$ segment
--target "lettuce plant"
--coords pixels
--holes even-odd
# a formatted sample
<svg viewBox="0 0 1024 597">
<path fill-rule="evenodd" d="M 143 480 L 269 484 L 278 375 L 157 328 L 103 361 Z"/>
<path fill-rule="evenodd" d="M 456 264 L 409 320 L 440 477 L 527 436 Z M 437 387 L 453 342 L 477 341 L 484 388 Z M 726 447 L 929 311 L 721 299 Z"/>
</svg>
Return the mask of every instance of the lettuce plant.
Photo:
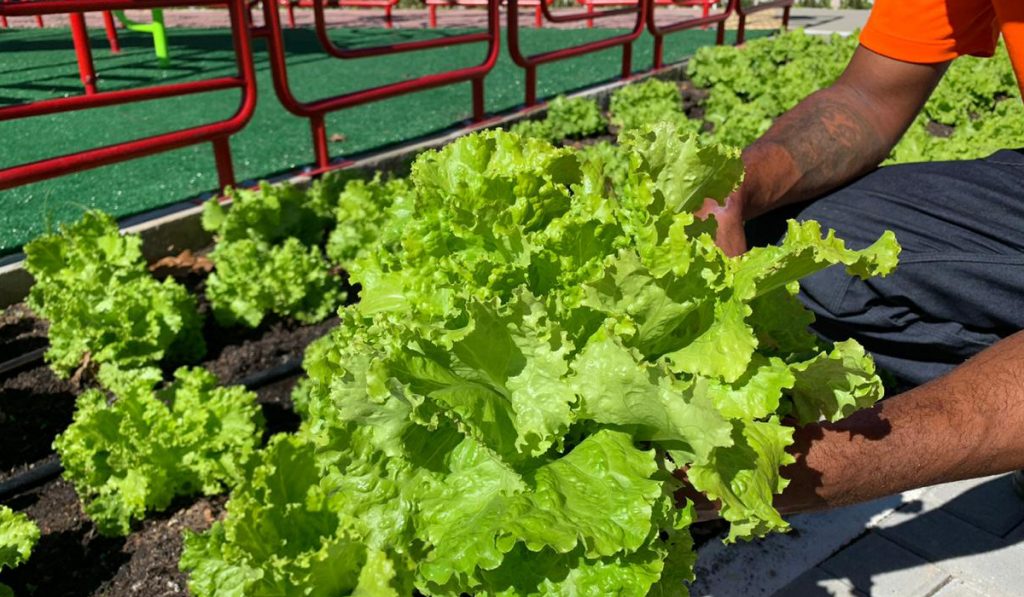
<svg viewBox="0 0 1024 597">
<path fill-rule="evenodd" d="M 586 98 L 568 98 L 560 95 L 549 103 L 544 119 L 523 121 L 512 126 L 511 131 L 523 137 L 539 138 L 553 142 L 559 142 L 566 139 L 579 138 L 597 134 L 606 130 L 607 125 L 596 102 Z"/>
<path fill-rule="evenodd" d="M 89 211 L 75 224 L 61 227 L 58 233 L 42 235 L 25 246 L 26 268 L 36 279 L 27 301 L 34 311 L 49 322 L 50 347 L 45 356 L 57 375 L 67 376 L 87 358 L 93 363 L 114 364 L 120 367 L 141 367 L 157 363 L 165 358 L 187 362 L 199 358 L 206 351 L 201 332 L 202 322 L 193 297 L 171 278 L 160 283 L 149 275 L 141 250 L 141 239 L 136 235 L 122 235 L 112 217 L 97 211 Z"/>
<path fill-rule="evenodd" d="M 617 90 L 612 96 L 609 109 L 611 123 L 621 130 L 629 130 L 642 128 L 658 122 L 669 122 L 688 132 L 698 132 L 702 123 L 689 119 L 682 110 L 682 96 L 676 83 L 650 78 L 642 82 L 628 85 Z"/>
<path fill-rule="evenodd" d="M 367 251 L 392 249 L 400 236 L 403 223 L 409 218 L 411 206 L 409 201 L 411 189 L 407 180 L 400 178 L 384 179 L 379 175 L 371 180 L 355 180 L 348 182 L 339 194 L 334 212 L 335 228 L 330 232 L 326 246 L 326 255 L 331 262 L 347 269 L 358 256 Z"/>
<path fill-rule="evenodd" d="M 833 83 L 845 68 L 857 46 L 857 35 L 845 38 L 813 36 L 798 30 L 769 39 L 755 40 L 740 48 L 725 46 L 707 46 L 698 50 L 688 65 L 688 73 L 695 85 L 707 89 L 709 94 L 702 104 L 704 119 L 714 127 L 708 137 L 716 142 L 741 146 L 751 143 L 767 130 L 775 119 L 812 93 Z M 917 118 L 889 157 L 889 163 L 899 163 L 981 158 L 1006 147 L 1017 147 L 1022 137 L 1020 113 L 1020 94 L 1005 45 L 1001 44 L 992 58 L 963 57 L 952 64 Z M 952 127 L 948 136 L 937 136 L 928 128 L 937 124 Z"/>
<path fill-rule="evenodd" d="M 162 377 L 157 369 L 120 370 L 110 366 L 100 368 L 100 380 L 117 398 L 111 403 L 101 390 L 88 390 L 78 398 L 73 423 L 53 442 L 65 469 L 64 476 L 74 485 L 88 515 L 104 535 L 123 535 L 129 533 L 131 522 L 142 518 L 146 512 L 166 508 L 176 496 L 197 493 L 212 495 L 232 486 L 241 478 L 244 467 L 259 443 L 263 424 L 261 412 L 254 401 L 255 395 L 239 386 L 218 387 L 216 377 L 202 369 L 178 369 L 173 382 L 160 389 L 154 389 Z"/>
<path fill-rule="evenodd" d="M 206 292 L 211 302 L 216 320 L 222 325 L 244 324 L 250 327 L 257 327 L 268 312 L 290 317 L 304 323 L 315 323 L 331 315 L 345 296 L 338 279 L 332 272 L 319 246 L 306 247 L 297 238 L 289 238 L 278 245 L 269 245 L 261 241 L 247 239 L 219 243 L 211 255 L 217 270 L 208 277 Z"/>
<path fill-rule="evenodd" d="M 754 40 L 739 48 L 721 46 L 700 48 L 690 61 L 687 72 L 694 84 L 709 90 L 710 94 L 703 103 L 704 119 L 713 125 L 714 130 L 711 136 L 717 143 L 745 146 L 757 139 L 775 119 L 810 94 L 833 83 L 841 74 L 857 46 L 857 36 L 841 37 L 837 35 L 823 37 L 808 35 L 799 29 L 776 37 Z"/>
<path fill-rule="evenodd" d="M 793 431 L 780 420 L 836 420 L 879 399 L 883 390 L 870 359 L 854 341 L 825 345 L 805 328 L 811 317 L 794 297 L 799 278 L 838 263 L 855 276 L 886 275 L 895 265 L 899 248 L 890 232 L 862 251 L 853 251 L 813 222 L 791 223 L 785 243 L 728 259 L 713 243 L 714 221 L 700 222 L 692 214 L 708 196 L 721 200 L 738 185 L 743 170 L 738 151 L 703 145 L 668 123 L 623 138 L 630 167 L 618 183 L 572 150 L 498 131 L 470 135 L 416 160 L 411 176 L 413 208 L 396 252 L 366 251 L 352 266 L 352 277 L 363 286 L 363 301 L 342 310 L 342 324 L 306 351 L 307 378 L 295 396 L 305 420 L 297 436 L 277 438 L 233 496 L 227 518 L 205 534 L 189 536 L 182 562 L 195 595 L 326 594 L 408 595 L 410 586 L 427 595 L 684 594 L 695 561 L 689 531 L 693 508 L 677 498 L 677 469 L 686 468 L 690 484 L 722 504 L 722 516 L 731 523 L 730 540 L 755 537 L 788 527 L 771 504 L 788 482 L 779 475 Z"/>
<path fill-rule="evenodd" d="M 233 242 L 247 239 L 272 244 L 294 237 L 306 245 L 315 245 L 321 241 L 329 220 L 329 207 L 310 200 L 307 191 L 291 184 L 273 185 L 263 181 L 256 190 L 229 190 L 228 194 L 232 200 L 229 210 L 214 198 L 203 205 L 202 222 L 204 229 L 215 234 L 219 242 Z"/>
<path fill-rule="evenodd" d="M 206 289 L 216 320 L 222 325 L 244 324 L 256 328 L 268 313 L 289 317 L 305 323 L 313 323 L 328 317 L 346 296 L 320 246 L 330 223 L 334 202 L 330 197 L 338 189 L 328 181 L 314 185 L 309 192 L 290 185 L 272 186 L 264 182 L 256 191 L 234 191 L 230 210 L 225 210 L 215 198 L 204 205 L 203 226 L 216 235 L 217 244 L 210 256 L 216 270 L 208 277 Z"/>
<path fill-rule="evenodd" d="M 37 525 L 24 514 L 15 512 L 6 506 L 0 505 L 0 572 L 5 568 L 13 568 L 23 563 L 28 559 L 35 544 L 40 536 L 40 531 Z M 14 593 L 11 589 L 0 582 L 0 597 L 13 597 Z"/>
</svg>

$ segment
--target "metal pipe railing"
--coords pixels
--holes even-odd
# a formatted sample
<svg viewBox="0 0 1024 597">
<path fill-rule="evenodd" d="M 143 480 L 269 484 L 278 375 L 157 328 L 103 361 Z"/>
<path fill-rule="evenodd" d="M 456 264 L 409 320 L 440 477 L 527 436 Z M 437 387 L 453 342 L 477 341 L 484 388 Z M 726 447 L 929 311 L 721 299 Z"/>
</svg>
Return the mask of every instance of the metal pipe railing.
<svg viewBox="0 0 1024 597">
<path fill-rule="evenodd" d="M 114 10 L 163 8 L 173 6 L 228 6 L 238 76 L 107 92 L 96 89 L 87 34 L 76 46 L 82 76 L 87 95 L 52 99 L 11 106 L 0 107 L 0 121 L 9 120 L 236 88 L 241 91 L 239 106 L 234 115 L 225 120 L 0 169 L 0 190 L 206 142 L 212 142 L 220 187 L 234 184 L 234 176 L 228 138 L 246 125 L 254 112 L 256 101 L 256 86 L 245 0 L 34 0 L 27 2 L 0 0 L 0 16 L 26 16 L 67 13 L 71 16 L 72 30 L 76 30 L 76 21 L 82 29 L 75 35 L 84 35 L 84 13 Z"/>
<path fill-rule="evenodd" d="M 648 14 L 647 27 L 654 39 L 653 62 L 653 69 L 661 68 L 664 64 L 664 38 L 671 33 L 711 25 L 717 25 L 716 44 L 720 45 L 724 43 L 726 21 L 732 16 L 740 0 L 726 0 L 727 4 L 723 12 L 697 17 L 689 18 L 666 25 L 658 25 L 653 4 Z"/>
<path fill-rule="evenodd" d="M 317 36 L 327 54 L 343 59 L 350 59 L 445 47 L 477 42 L 488 42 L 488 49 L 484 60 L 478 65 L 437 73 L 308 102 L 299 101 L 292 91 L 289 82 L 283 35 L 277 3 L 273 0 L 263 0 L 265 27 L 254 30 L 254 36 L 266 38 L 274 87 L 280 103 L 290 112 L 310 120 L 316 166 L 323 170 L 330 166 L 325 121 L 327 113 L 396 96 L 461 82 L 472 82 L 473 119 L 480 120 L 484 117 L 483 79 L 496 64 L 500 47 L 499 0 L 488 0 L 488 27 L 486 33 L 472 33 L 439 39 L 405 42 L 371 48 L 347 49 L 339 47 L 329 39 L 324 16 L 324 0 L 314 0 Z"/>
<path fill-rule="evenodd" d="M 749 15 L 774 8 L 783 8 L 783 15 L 782 24 L 784 30 L 788 28 L 791 10 L 794 0 L 777 0 L 752 5 L 744 9 L 743 0 L 737 0 L 736 5 L 736 11 L 739 19 L 736 43 L 738 45 L 745 42 L 745 35 L 746 19 Z"/>
<path fill-rule="evenodd" d="M 519 32 L 518 0 L 508 0 L 508 46 L 513 62 L 525 70 L 525 105 L 530 106 L 536 104 L 536 74 L 538 65 L 561 60 L 621 45 L 623 50 L 621 77 L 629 77 L 632 71 L 632 43 L 642 34 L 650 0 L 641 0 L 634 6 L 594 13 L 582 12 L 558 15 L 553 15 L 545 3 L 541 2 L 541 13 L 551 22 L 567 22 L 609 17 L 625 14 L 636 14 L 636 20 L 633 28 L 630 32 L 595 41 L 556 50 L 526 56 L 520 47 Z"/>
<path fill-rule="evenodd" d="M 374 8 L 383 8 L 385 12 L 385 28 L 390 29 L 393 27 L 393 10 L 400 0 L 328 0 L 328 6 L 333 7 L 342 8 L 351 7 Z M 316 0 L 279 0 L 280 4 L 285 7 L 287 11 L 288 23 L 290 28 L 296 28 L 295 13 L 294 9 L 296 6 L 304 8 L 314 8 L 316 4 Z"/>
</svg>

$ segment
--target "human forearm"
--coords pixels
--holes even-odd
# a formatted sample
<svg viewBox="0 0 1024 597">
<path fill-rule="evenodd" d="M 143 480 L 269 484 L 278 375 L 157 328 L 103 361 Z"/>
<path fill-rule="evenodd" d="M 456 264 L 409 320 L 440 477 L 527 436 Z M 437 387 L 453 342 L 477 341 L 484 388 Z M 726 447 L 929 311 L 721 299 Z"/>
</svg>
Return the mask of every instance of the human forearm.
<svg viewBox="0 0 1024 597">
<path fill-rule="evenodd" d="M 810 96 L 778 119 L 765 135 L 744 152 L 746 179 L 733 198 L 745 221 L 785 204 L 812 199 L 837 188 L 876 167 L 887 155 L 913 121 L 949 64 L 913 64 L 890 59 L 862 47 L 857 50 L 842 76 L 832 85 Z"/>
<path fill-rule="evenodd" d="M 951 373 L 928 384 L 892 398 L 873 408 L 856 414 L 836 424 L 811 424 L 798 430 L 792 451 L 798 462 L 784 469 L 782 475 L 792 480 L 789 487 L 776 503 L 782 513 L 838 506 L 869 500 L 917 487 L 1004 472 L 1024 468 L 1024 333 L 1018 333 L 978 355 Z"/>
<path fill-rule="evenodd" d="M 859 98 L 856 91 L 846 86 L 834 86 L 815 93 L 778 119 L 767 133 L 745 151 L 743 157 L 747 177 L 738 199 L 742 202 L 744 219 L 755 217 L 781 205 L 808 200 L 846 183 L 876 167 L 886 156 L 897 139 L 885 135 L 870 118 L 870 105 Z"/>
</svg>

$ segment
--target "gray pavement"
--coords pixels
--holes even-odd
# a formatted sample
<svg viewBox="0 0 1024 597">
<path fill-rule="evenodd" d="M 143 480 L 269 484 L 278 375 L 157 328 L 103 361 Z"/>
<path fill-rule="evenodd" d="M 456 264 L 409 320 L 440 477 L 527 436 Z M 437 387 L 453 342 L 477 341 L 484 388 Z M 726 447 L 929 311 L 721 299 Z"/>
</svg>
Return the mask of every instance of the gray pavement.
<svg viewBox="0 0 1024 597">
<path fill-rule="evenodd" d="M 1013 492 L 1007 475 L 1003 475 L 940 485 L 834 511 L 792 517 L 793 532 L 750 543 L 728 546 L 712 541 L 699 551 L 694 595 L 721 597 L 760 595 L 786 597 L 844 596 L 953 597 L 1003 596 L 1024 595 L 1024 501 Z"/>
<path fill-rule="evenodd" d="M 844 36 L 863 28 L 866 23 L 870 10 L 842 10 L 807 8 L 794 8 L 791 13 L 790 22 L 790 28 L 804 28 L 807 33 L 823 35 L 830 35 L 834 33 L 838 33 Z"/>
</svg>

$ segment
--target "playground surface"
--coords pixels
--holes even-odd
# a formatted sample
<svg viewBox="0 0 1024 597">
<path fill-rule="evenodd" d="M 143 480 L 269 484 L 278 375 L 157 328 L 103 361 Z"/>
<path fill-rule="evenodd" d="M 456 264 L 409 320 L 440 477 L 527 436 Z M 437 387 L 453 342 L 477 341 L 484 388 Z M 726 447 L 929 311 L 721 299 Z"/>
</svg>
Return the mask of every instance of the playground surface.
<svg viewBox="0 0 1024 597">
<path fill-rule="evenodd" d="M 87 208 L 100 208 L 121 218 L 203 195 L 218 186 L 211 145 L 203 144 L 145 158 L 104 167 L 0 192 L 0 256 L 17 251 L 22 244 L 57 223 L 75 219 Z M 238 91 L 222 91 L 0 123 L 0 167 L 225 119 L 237 109 Z M 93 52 L 101 90 L 123 89 L 158 83 L 173 83 L 234 74 L 235 68 L 230 36 L 225 29 L 175 26 L 184 19 L 225 19 L 222 11 L 167 11 L 171 66 L 162 70 L 156 63 L 148 35 L 121 34 L 122 53 L 110 53 L 98 21 L 90 21 Z M 284 31 L 292 87 L 300 100 L 310 100 L 481 62 L 485 49 L 481 43 L 345 62 L 324 54 L 311 28 L 301 27 Z M 327 115 L 331 157 L 349 157 L 402 143 L 460 125 L 471 117 L 470 84 L 463 83 L 393 98 Z M 43 29 L 27 28 L 28 23 L 11 18 L 13 29 L 0 29 L 0 106 L 82 93 L 69 32 L 55 17 L 47 17 L 53 27 Z M 300 169 L 314 161 L 308 122 L 287 112 L 274 96 L 265 46 L 260 40 L 253 42 L 259 100 L 252 120 L 244 130 L 231 138 L 237 180 L 243 183 Z M 538 70 L 538 97 L 546 98 L 617 78 L 621 67 L 621 49 L 612 49 L 543 66 Z M 511 110 L 523 104 L 524 72 L 503 52 L 485 84 L 486 111 L 493 114 Z M 468 29 L 429 29 L 399 26 L 392 30 L 337 27 L 330 32 L 335 43 L 355 47 L 457 34 Z M 531 28 L 522 30 L 523 51 L 534 53 L 610 36 L 618 30 Z M 702 45 L 714 43 L 714 29 L 679 32 L 666 39 L 666 62 L 680 61 Z M 633 67 L 636 74 L 651 68 L 653 39 L 645 33 L 634 45 Z M 366 13 L 367 22 L 383 22 L 378 11 L 330 11 Z M 443 11 L 438 18 L 443 26 L 456 11 Z M 770 30 L 752 31 L 750 37 L 769 34 Z M 298 11 L 299 19 L 309 18 L 308 11 Z"/>
</svg>

